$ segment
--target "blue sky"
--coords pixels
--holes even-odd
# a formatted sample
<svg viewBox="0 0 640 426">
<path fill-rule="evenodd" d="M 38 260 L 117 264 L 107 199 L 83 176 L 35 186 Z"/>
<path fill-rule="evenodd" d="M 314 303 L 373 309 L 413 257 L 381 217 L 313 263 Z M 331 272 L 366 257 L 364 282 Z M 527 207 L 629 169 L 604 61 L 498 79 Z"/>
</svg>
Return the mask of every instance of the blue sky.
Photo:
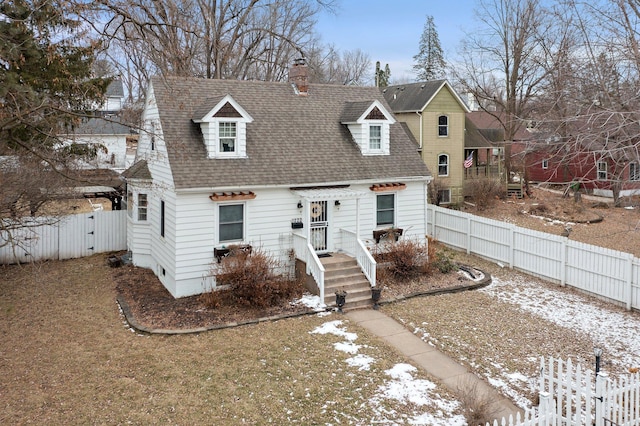
<svg viewBox="0 0 640 426">
<path fill-rule="evenodd" d="M 477 0 L 452 0 L 448 1 L 422 0 L 339 0 L 339 7 L 335 16 L 324 12 L 320 16 L 316 27 L 324 44 L 334 44 L 340 51 L 359 49 L 369 54 L 373 64 L 379 60 L 383 66 L 388 63 L 391 71 L 392 82 L 402 78 L 413 82 L 415 76 L 411 71 L 414 55 L 418 54 L 418 44 L 428 15 L 433 16 L 443 50 L 446 58 L 453 58 L 464 35 L 464 30 L 468 31 L 474 26 L 473 11 Z"/>
</svg>

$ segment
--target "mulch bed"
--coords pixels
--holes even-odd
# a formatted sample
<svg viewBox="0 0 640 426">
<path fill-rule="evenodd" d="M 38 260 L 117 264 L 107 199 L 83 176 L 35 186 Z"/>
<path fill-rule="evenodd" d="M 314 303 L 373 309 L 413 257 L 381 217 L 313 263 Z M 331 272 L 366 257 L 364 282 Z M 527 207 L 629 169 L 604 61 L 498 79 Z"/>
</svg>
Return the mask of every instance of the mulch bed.
<svg viewBox="0 0 640 426">
<path fill-rule="evenodd" d="M 260 309 L 235 305 L 222 305 L 215 308 L 208 308 L 201 295 L 175 299 L 163 286 L 151 270 L 127 265 L 113 268 L 113 277 L 116 284 L 117 298 L 131 325 L 142 331 L 153 332 L 174 332 L 199 331 L 255 322 L 262 320 L 301 315 L 313 312 L 313 309 L 300 304 L 286 304 Z M 449 288 L 459 290 L 461 286 L 475 284 L 475 282 L 456 272 L 445 274 L 436 272 L 430 276 L 405 282 L 386 285 L 383 291 L 381 302 L 400 299 L 404 296 L 410 297 L 423 292 L 441 292 Z"/>
</svg>

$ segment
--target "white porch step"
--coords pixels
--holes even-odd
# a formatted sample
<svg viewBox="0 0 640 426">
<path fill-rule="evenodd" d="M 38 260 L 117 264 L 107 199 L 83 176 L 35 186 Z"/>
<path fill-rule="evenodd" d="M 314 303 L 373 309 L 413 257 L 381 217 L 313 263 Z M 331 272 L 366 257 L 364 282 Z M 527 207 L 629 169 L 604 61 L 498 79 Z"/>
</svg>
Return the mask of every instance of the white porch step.
<svg viewBox="0 0 640 426">
<path fill-rule="evenodd" d="M 325 299 L 324 301 L 327 306 L 336 306 L 336 299 L 335 292 L 339 290 L 344 290 L 347 294 L 344 309 L 372 306 L 371 291 L 369 282 L 358 265 L 355 259 L 343 254 L 331 254 L 331 257 L 325 257 L 319 258 L 325 269 Z"/>
</svg>

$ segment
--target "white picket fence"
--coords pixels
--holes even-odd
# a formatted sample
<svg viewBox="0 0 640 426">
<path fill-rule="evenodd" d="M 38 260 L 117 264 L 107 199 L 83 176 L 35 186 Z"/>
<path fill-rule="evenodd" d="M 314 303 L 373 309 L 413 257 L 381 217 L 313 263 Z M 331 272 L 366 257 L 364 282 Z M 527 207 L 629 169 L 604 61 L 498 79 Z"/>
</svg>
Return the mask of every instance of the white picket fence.
<svg viewBox="0 0 640 426">
<path fill-rule="evenodd" d="M 518 227 L 512 224 L 485 218 L 428 204 L 428 233 L 442 243 L 545 279 L 571 286 L 616 302 L 630 309 L 640 309 L 640 260 L 631 254 L 573 241 L 568 238 Z"/>
<path fill-rule="evenodd" d="M 524 415 L 493 422 L 493 426 L 531 426 L 535 425 L 556 426 L 581 426 L 585 425 L 606 426 L 640 426 L 640 373 L 622 376 L 616 380 L 611 380 L 606 372 L 599 372 L 594 379 L 590 370 L 583 371 L 580 365 L 574 366 L 569 359 L 565 362 L 551 358 L 546 363 L 543 357 L 541 361 L 539 387 L 540 403 L 537 410 L 527 410 Z"/>
<path fill-rule="evenodd" d="M 24 263 L 42 260 L 58 260 L 82 257 L 104 252 L 126 250 L 127 246 L 126 238 L 127 214 L 126 210 L 118 211 L 97 211 L 54 218 L 48 217 L 31 219 L 23 222 L 25 226 L 12 230 L 10 238 L 7 232 L 0 231 L 0 264 Z"/>
</svg>

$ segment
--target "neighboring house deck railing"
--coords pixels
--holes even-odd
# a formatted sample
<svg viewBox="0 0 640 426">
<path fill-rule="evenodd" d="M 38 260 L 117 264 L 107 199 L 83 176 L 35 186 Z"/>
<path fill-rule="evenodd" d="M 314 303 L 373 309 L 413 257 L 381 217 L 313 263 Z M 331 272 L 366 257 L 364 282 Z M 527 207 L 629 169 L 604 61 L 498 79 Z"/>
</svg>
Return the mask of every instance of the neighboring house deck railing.
<svg viewBox="0 0 640 426">
<path fill-rule="evenodd" d="M 312 275 L 316 281 L 319 291 L 319 296 L 321 301 L 324 301 L 324 278 L 325 268 L 321 263 L 313 247 L 304 236 L 297 234 L 293 234 L 293 244 L 295 253 L 297 258 L 305 262 L 306 266 L 306 273 Z"/>
<path fill-rule="evenodd" d="M 463 169 L 465 174 L 465 179 L 490 178 L 497 178 L 501 175 L 500 171 L 500 167 L 497 165 L 479 165 Z"/>
<path fill-rule="evenodd" d="M 348 230 L 340 229 L 340 232 L 342 248 L 346 253 L 356 258 L 358 264 L 370 283 L 371 287 L 376 287 L 376 262 L 371 254 L 362 241 L 363 240 L 358 239 L 356 233 Z"/>
</svg>

